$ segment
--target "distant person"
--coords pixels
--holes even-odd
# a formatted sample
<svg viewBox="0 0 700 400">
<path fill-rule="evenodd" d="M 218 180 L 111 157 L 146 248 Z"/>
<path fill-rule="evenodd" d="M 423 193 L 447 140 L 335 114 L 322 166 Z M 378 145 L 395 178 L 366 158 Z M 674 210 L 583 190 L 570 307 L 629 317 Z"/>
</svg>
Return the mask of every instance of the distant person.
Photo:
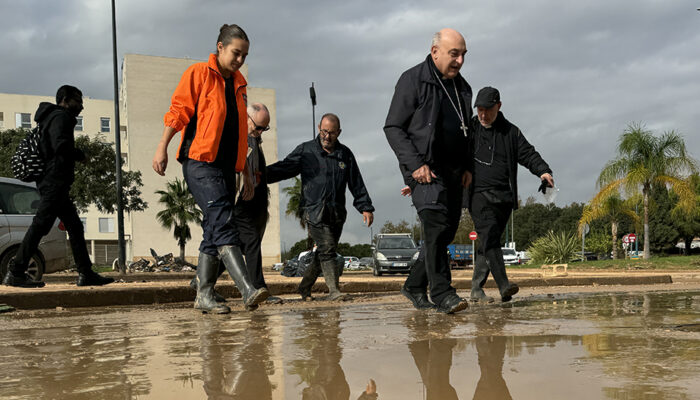
<svg viewBox="0 0 700 400">
<path fill-rule="evenodd" d="M 320 132 L 317 137 L 298 146 L 284 159 L 267 167 L 267 182 L 271 183 L 301 175 L 301 197 L 299 206 L 304 210 L 304 218 L 310 236 L 319 248 L 316 252 L 319 262 L 313 262 L 305 273 L 298 290 L 303 300 L 310 300 L 312 287 L 322 270 L 328 288 L 330 300 L 342 300 L 346 298 L 339 290 L 339 274 L 336 268 L 337 247 L 347 215 L 345 204 L 345 192 L 348 187 L 354 198 L 354 206 L 363 215 L 363 221 L 368 227 L 372 225 L 374 208 L 362 178 L 355 158 L 350 149 L 339 142 L 338 138 L 341 132 L 340 121 L 337 115 L 329 113 L 322 116 L 318 127 Z"/>
<path fill-rule="evenodd" d="M 459 297 L 451 283 L 451 273 L 446 247 L 454 239 L 461 216 L 464 190 L 471 181 L 471 164 L 468 123 L 472 115 L 471 105 L 472 93 L 471 87 L 459 72 L 464 63 L 464 58 L 467 52 L 465 40 L 459 32 L 451 29 L 442 29 L 433 36 L 430 53 L 423 62 L 404 72 L 398 80 L 384 127 L 386 137 L 398 160 L 401 173 L 412 194 L 412 200 L 422 224 L 424 232 L 421 255 L 413 267 L 401 291 L 417 309 L 437 309 L 441 312 L 452 313 L 468 308 L 468 301 Z M 430 300 L 427 293 L 428 285 L 430 290 Z"/>
<path fill-rule="evenodd" d="M 78 271 L 77 286 L 99 286 L 114 282 L 114 278 L 104 277 L 93 271 L 84 236 L 84 229 L 74 204 L 69 194 L 74 178 L 75 161 L 84 161 L 85 157 L 83 152 L 75 147 L 74 132 L 78 116 L 83 109 L 82 92 L 76 87 L 65 85 L 59 88 L 56 95 L 56 104 L 41 102 L 35 114 L 35 120 L 41 129 L 40 151 L 45 161 L 44 175 L 37 182 L 37 187 L 40 197 L 39 204 L 35 215 L 13 260 L 10 261 L 9 270 L 2 283 L 8 286 L 31 288 L 43 287 L 46 283 L 33 280 L 27 273 L 29 261 L 36 252 L 42 237 L 49 233 L 57 218 L 62 221 L 68 233 L 72 252 Z"/>
<path fill-rule="evenodd" d="M 248 126 L 246 81 L 239 69 L 243 64 L 250 48 L 247 34 L 236 24 L 221 26 L 216 45 L 216 53 L 210 54 L 208 62 L 195 63 L 185 71 L 173 95 L 170 108 L 164 117 L 165 127 L 153 160 L 153 168 L 159 175 L 164 175 L 168 162 L 167 147 L 176 132 L 183 131 L 176 159 L 182 163 L 183 175 L 189 189 L 203 213 L 202 227 L 203 233 L 197 270 L 197 294 L 194 307 L 204 312 L 219 313 L 230 313 L 230 307 L 217 303 L 214 293 L 214 287 L 219 274 L 219 257 L 241 293 L 245 309 L 254 309 L 270 295 L 266 288 L 255 288 L 249 276 L 242 253 L 238 227 L 234 217 L 234 206 L 236 198 L 236 172 L 243 172 L 245 190 L 242 197 L 246 201 L 254 195 L 246 160 L 248 145 Z"/>
<path fill-rule="evenodd" d="M 477 250 L 477 257 L 473 273 L 470 300 L 478 302 L 494 302 L 493 298 L 486 295 L 483 289 L 490 271 L 498 286 L 502 301 L 507 303 L 519 290 L 518 285 L 509 281 L 507 276 L 501 248 L 501 238 L 513 209 L 517 209 L 517 168 L 519 163 L 541 179 L 541 186 L 553 187 L 554 183 L 551 169 L 535 149 L 526 139 L 518 127 L 509 122 L 500 110 L 502 105 L 499 91 L 492 87 L 484 87 L 477 95 L 474 106 L 477 110 L 477 114 L 472 121 L 473 130 L 474 168 L 473 179 L 470 191 L 470 210 L 480 244 Z"/>
</svg>

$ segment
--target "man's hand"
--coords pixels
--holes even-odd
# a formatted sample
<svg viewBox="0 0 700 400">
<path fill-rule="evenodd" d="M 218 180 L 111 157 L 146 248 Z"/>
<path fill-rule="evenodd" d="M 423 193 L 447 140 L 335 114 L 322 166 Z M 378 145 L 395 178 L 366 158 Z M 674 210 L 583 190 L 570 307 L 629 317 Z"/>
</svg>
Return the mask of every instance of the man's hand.
<svg viewBox="0 0 700 400">
<path fill-rule="evenodd" d="M 412 176 L 417 182 L 422 184 L 427 183 L 431 183 L 432 178 L 435 178 L 436 176 L 431 170 L 427 164 L 425 164 L 413 172 Z"/>
<path fill-rule="evenodd" d="M 463 173 L 462 180 L 462 186 L 465 188 L 469 187 L 472 181 L 472 173 L 468 171 L 466 171 Z"/>
<path fill-rule="evenodd" d="M 554 181 L 552 175 L 549 173 L 545 173 L 540 176 L 540 177 L 542 181 L 546 181 L 548 185 L 548 187 L 554 187 Z"/>
<path fill-rule="evenodd" d="M 370 212 L 364 211 L 366 212 L 362 212 L 363 218 L 363 223 L 367 225 L 367 227 L 370 227 L 372 225 L 374 217 L 372 212 Z"/>
<path fill-rule="evenodd" d="M 402 196 L 407 197 L 405 196 L 410 196 L 412 192 L 410 187 L 408 186 L 406 186 L 402 188 L 400 192 Z"/>
<path fill-rule="evenodd" d="M 160 175 L 163 176 L 166 170 L 168 161 L 167 148 L 163 148 L 159 146 L 156 151 L 155 155 L 152 162 L 152 166 L 155 172 Z"/>
</svg>

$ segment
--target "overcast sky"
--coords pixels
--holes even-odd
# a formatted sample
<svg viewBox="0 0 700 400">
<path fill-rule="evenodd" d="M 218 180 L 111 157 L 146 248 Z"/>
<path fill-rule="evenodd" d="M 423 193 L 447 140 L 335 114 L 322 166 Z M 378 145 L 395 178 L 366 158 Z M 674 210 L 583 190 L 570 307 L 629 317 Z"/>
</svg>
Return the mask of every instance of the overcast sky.
<svg viewBox="0 0 700 400">
<path fill-rule="evenodd" d="M 464 1 L 311 1 L 117 0 L 118 53 L 121 60 L 126 53 L 206 59 L 214 47 L 220 25 L 237 22 L 250 36 L 249 85 L 276 89 L 280 159 L 311 136 L 311 112 L 308 88 L 314 80 L 318 99 L 316 115 L 334 111 L 340 116 L 343 130 L 340 141 L 353 149 L 376 209 L 375 233 L 386 220 L 414 219 L 410 201 L 398 195 L 402 182 L 395 157 L 381 131 L 396 81 L 402 72 L 424 60 L 429 51 L 432 33 L 446 26 L 456 29 L 466 37 L 468 52 L 462 73 L 475 91 L 490 84 L 500 89 L 505 115 L 520 128 L 553 169 L 559 191 L 557 205 L 588 201 L 595 191 L 595 180 L 603 164 L 614 156 L 618 137 L 630 122 L 641 122 L 657 134 L 673 129 L 682 134 L 693 156 L 700 157 L 700 14 L 700 0 L 593 0 L 574 2 L 552 0 Z M 52 96 L 59 85 L 70 81 L 92 98 L 112 99 L 111 9 L 109 0 L 0 0 L 3 19 L 0 46 L 0 92 Z M 367 242 L 370 236 L 348 198 L 349 217 L 341 240 L 353 243 Z M 287 247 L 305 236 L 295 221 L 282 217 L 282 241 Z M 519 175 L 520 198 L 535 195 L 539 181 L 521 167 Z"/>
</svg>

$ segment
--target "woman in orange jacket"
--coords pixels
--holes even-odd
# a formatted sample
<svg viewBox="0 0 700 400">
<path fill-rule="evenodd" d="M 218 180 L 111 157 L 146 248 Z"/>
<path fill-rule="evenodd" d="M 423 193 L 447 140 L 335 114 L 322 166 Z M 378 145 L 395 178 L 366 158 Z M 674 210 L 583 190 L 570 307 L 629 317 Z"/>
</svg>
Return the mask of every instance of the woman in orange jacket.
<svg viewBox="0 0 700 400">
<path fill-rule="evenodd" d="M 185 71 L 173 95 L 170 108 L 164 117 L 164 130 L 153 160 L 153 168 L 159 175 L 164 175 L 168 162 L 167 147 L 176 132 L 182 131 L 177 159 L 182 165 L 184 178 L 199 207 L 203 212 L 202 224 L 203 232 L 196 277 L 197 291 L 194 307 L 204 312 L 227 313 L 231 310 L 226 306 L 217 302 L 214 286 L 219 275 L 219 257 L 223 263 L 242 295 L 246 309 L 254 309 L 270 295 L 266 288 L 255 289 L 251 283 L 241 251 L 237 228 L 234 224 L 233 212 L 236 194 L 236 173 L 246 170 L 247 140 L 247 82 L 239 70 L 248 54 L 249 40 L 242 28 L 234 24 L 222 26 L 217 40 L 216 53 L 210 55 L 208 62 L 195 63 Z M 250 199 L 253 195 L 251 182 L 244 182 L 243 199 Z"/>
</svg>

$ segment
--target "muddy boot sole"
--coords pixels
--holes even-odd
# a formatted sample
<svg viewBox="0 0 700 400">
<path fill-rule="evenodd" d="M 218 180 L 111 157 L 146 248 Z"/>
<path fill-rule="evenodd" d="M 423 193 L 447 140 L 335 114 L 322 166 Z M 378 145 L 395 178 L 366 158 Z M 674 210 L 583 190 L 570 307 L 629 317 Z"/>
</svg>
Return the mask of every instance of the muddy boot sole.
<svg viewBox="0 0 700 400">
<path fill-rule="evenodd" d="M 196 302 L 195 303 L 194 308 L 197 310 L 201 311 L 202 313 L 213 314 L 227 314 L 231 311 L 229 307 L 220 304 L 215 307 L 208 307 L 200 305 Z"/>
<path fill-rule="evenodd" d="M 253 306 L 257 307 L 260 303 L 266 300 L 270 295 L 269 291 L 265 288 L 260 288 L 255 291 L 252 295 L 245 299 L 244 304 L 247 309 Z"/>
</svg>

